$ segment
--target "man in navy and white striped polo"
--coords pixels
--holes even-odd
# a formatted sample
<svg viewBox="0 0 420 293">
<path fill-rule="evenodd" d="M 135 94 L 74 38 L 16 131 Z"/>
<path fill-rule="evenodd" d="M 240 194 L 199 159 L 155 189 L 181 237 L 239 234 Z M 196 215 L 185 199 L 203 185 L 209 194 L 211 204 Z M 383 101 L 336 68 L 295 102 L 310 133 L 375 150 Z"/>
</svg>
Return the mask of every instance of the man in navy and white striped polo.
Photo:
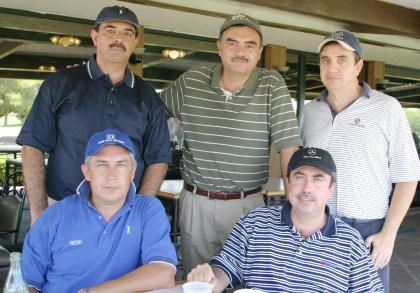
<svg viewBox="0 0 420 293">
<path fill-rule="evenodd" d="M 412 201 L 420 175 L 420 163 L 407 119 L 399 102 L 394 98 L 372 89 L 365 82 L 359 82 L 357 77 L 363 66 L 361 46 L 354 34 L 344 31 L 337 31 L 326 37 L 317 48 L 320 54 L 320 73 L 321 79 L 326 88 L 315 100 L 305 106 L 300 122 L 304 145 L 318 147 L 328 150 L 336 161 L 338 174 L 337 189 L 328 203 L 332 213 L 358 230 L 368 245 L 372 247 L 372 257 L 387 293 L 389 286 L 389 263 L 398 229 Z M 392 190 L 392 183 L 396 183 L 390 206 L 389 201 Z"/>
<path fill-rule="evenodd" d="M 316 148 L 304 148 L 294 153 L 288 165 L 287 174 L 289 184 L 288 189 L 289 202 L 282 207 L 265 207 L 254 210 L 239 219 L 220 253 L 211 259 L 211 266 L 205 264 L 197 266 L 188 276 L 188 281 L 204 281 L 214 285 L 214 292 L 220 292 L 227 287 L 232 287 L 242 283 L 248 288 L 263 290 L 267 292 L 383 292 L 383 287 L 374 266 L 368 250 L 359 233 L 348 225 L 332 216 L 326 204 L 335 188 L 336 176 L 336 166 L 331 156 L 327 151 Z"/>
</svg>

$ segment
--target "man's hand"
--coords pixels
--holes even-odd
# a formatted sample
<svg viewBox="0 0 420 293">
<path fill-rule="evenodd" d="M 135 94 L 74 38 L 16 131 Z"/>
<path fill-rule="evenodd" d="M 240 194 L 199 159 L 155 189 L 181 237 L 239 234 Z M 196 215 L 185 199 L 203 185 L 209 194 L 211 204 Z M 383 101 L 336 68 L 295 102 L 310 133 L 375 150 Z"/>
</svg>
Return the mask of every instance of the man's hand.
<svg viewBox="0 0 420 293">
<path fill-rule="evenodd" d="M 210 265 L 206 263 L 204 264 L 196 266 L 188 275 L 187 278 L 188 283 L 189 282 L 198 281 L 202 282 L 206 282 L 211 284 L 216 288 L 219 284 L 218 280 L 215 275 Z"/>
<path fill-rule="evenodd" d="M 387 233 L 382 230 L 381 232 L 372 235 L 366 238 L 365 242 L 369 247 L 374 246 L 371 254 L 374 264 L 376 270 L 384 268 L 389 262 L 392 255 L 394 245 L 396 236 L 395 234 Z"/>
</svg>

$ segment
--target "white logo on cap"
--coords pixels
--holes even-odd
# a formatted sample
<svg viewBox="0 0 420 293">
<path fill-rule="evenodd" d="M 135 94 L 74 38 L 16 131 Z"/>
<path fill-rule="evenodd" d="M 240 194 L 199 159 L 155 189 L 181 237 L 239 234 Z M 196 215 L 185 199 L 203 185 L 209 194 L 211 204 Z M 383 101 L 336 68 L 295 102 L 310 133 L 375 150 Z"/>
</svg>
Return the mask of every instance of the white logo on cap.
<svg viewBox="0 0 420 293">
<path fill-rule="evenodd" d="M 312 156 L 316 155 L 316 150 L 314 149 L 309 149 L 308 152 L 308 154 Z"/>
<path fill-rule="evenodd" d="M 106 136 L 106 140 L 109 141 L 114 141 L 115 139 L 115 135 L 113 134 L 107 134 Z"/>
<path fill-rule="evenodd" d="M 342 40 L 344 35 L 344 33 L 340 31 L 338 32 L 333 33 L 333 37 L 336 39 L 338 39 Z"/>
<path fill-rule="evenodd" d="M 119 14 L 123 14 L 123 9 L 120 9 L 119 12 Z"/>
<path fill-rule="evenodd" d="M 232 18 L 232 20 L 250 20 L 243 14 L 237 14 L 239 15 L 234 15 Z"/>
</svg>

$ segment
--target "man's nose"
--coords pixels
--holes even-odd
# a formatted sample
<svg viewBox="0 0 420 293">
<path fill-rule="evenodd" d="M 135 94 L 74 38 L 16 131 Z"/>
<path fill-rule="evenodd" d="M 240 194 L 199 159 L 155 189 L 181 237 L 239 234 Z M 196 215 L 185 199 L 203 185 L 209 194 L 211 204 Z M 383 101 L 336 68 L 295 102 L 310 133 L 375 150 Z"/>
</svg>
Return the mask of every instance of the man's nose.
<svg viewBox="0 0 420 293">
<path fill-rule="evenodd" d="M 312 180 L 311 180 L 307 178 L 306 180 L 305 178 L 303 189 L 304 192 L 308 192 L 312 190 L 313 184 Z"/>
</svg>

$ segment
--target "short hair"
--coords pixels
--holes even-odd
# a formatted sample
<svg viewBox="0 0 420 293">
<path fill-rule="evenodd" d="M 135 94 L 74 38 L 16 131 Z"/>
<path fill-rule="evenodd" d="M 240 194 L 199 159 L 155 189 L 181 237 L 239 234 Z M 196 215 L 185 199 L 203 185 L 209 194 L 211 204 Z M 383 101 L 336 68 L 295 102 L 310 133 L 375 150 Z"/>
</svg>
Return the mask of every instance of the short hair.
<svg viewBox="0 0 420 293">
<path fill-rule="evenodd" d="M 232 27 L 251 27 L 249 28 L 253 29 L 252 27 L 242 24 L 237 24 L 230 26 L 225 29 L 222 31 L 220 31 L 218 40 L 220 41 L 222 37 L 224 32 L 228 29 Z M 263 42 L 262 35 L 257 31 L 256 31 L 258 34 L 260 38 L 260 47 L 264 46 L 263 45 Z"/>
<path fill-rule="evenodd" d="M 127 23 L 129 24 L 134 28 L 135 36 L 137 38 L 139 33 L 137 27 L 134 27 L 136 26 L 130 24 L 131 23 Z M 99 32 L 99 29 L 100 25 L 105 24 L 106 24 L 105 21 L 104 23 L 100 23 L 95 26 L 94 27 L 93 29 L 97 32 Z"/>
<path fill-rule="evenodd" d="M 87 168 L 89 169 L 90 167 L 90 163 L 92 156 L 87 156 L 85 159 L 84 163 Z M 133 154 L 134 153 L 129 152 L 130 157 L 132 161 L 134 167 L 137 167 L 137 162 Z"/>
<path fill-rule="evenodd" d="M 355 51 L 353 51 L 355 59 L 355 64 L 356 64 L 363 58 Z M 334 41 L 331 41 L 327 43 L 321 48 L 320 53 L 321 53 L 324 48 L 333 44 L 337 44 L 341 46 L 338 42 Z"/>
</svg>

